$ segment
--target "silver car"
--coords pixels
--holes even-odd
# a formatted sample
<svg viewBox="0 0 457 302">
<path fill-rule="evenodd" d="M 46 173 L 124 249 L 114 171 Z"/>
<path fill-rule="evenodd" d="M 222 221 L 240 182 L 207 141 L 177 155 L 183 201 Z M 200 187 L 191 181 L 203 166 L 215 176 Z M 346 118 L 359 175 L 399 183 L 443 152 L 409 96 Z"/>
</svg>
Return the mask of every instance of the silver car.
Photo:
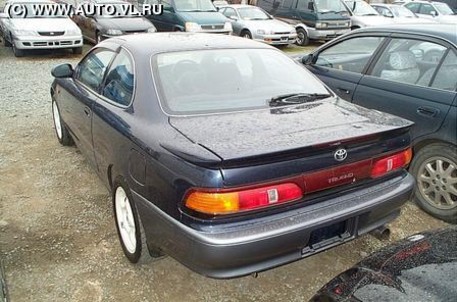
<svg viewBox="0 0 457 302">
<path fill-rule="evenodd" d="M 248 5 L 229 5 L 220 8 L 219 11 L 232 21 L 233 34 L 236 35 L 273 45 L 285 45 L 295 43 L 297 36 L 295 28 L 285 22 L 277 20 L 259 7 Z"/>
<path fill-rule="evenodd" d="M 352 30 L 360 28 L 389 24 L 394 22 L 390 18 L 386 18 L 382 16 L 372 7 L 366 2 L 362 0 L 341 0 L 346 7 L 349 13 L 352 25 L 351 26 Z"/>
<path fill-rule="evenodd" d="M 5 12 L 0 13 L 0 28 L 3 39 L 4 45 L 8 47 L 12 47 L 13 52 L 16 57 L 20 57 L 24 55 L 26 50 L 37 49 L 60 49 L 65 48 L 72 49 L 75 54 L 82 54 L 83 39 L 81 31 L 75 23 L 68 17 L 64 15 L 54 14 L 56 15 L 48 14 L 38 15 L 33 13 L 33 6 L 40 5 L 55 5 L 55 2 L 48 0 L 11 0 L 6 3 L 5 8 L 12 5 L 24 7 L 29 14 L 21 15 L 8 14 Z"/>
</svg>

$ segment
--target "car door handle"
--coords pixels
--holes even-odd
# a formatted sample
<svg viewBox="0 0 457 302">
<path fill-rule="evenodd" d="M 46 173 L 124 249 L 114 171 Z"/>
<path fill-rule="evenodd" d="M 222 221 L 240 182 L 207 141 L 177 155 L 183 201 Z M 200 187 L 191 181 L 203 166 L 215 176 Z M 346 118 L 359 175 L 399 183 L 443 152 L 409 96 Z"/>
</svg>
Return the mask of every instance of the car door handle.
<svg viewBox="0 0 457 302">
<path fill-rule="evenodd" d="M 350 94 L 350 91 L 346 89 L 342 88 L 337 88 L 338 91 L 343 93 L 346 94 Z"/>
<path fill-rule="evenodd" d="M 434 117 L 438 115 L 440 111 L 439 110 L 439 109 L 427 107 L 420 107 L 417 109 L 417 113 L 422 115 L 430 117 Z"/>
<path fill-rule="evenodd" d="M 86 106 L 85 108 L 84 106 L 84 112 L 89 118 L 91 115 L 91 109 L 90 108 Z"/>
</svg>

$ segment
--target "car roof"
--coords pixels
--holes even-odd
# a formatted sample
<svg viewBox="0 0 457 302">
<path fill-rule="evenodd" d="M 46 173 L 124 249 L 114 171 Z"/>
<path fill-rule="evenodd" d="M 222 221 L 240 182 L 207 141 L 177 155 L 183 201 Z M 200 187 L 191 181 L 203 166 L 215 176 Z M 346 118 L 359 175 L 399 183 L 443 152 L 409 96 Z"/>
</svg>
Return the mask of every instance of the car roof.
<svg viewBox="0 0 457 302">
<path fill-rule="evenodd" d="M 432 37 L 436 37 L 441 38 L 447 40 L 457 46 L 457 29 L 455 24 L 431 23 L 423 23 L 418 26 L 418 24 L 392 24 L 380 26 L 364 28 L 357 31 L 366 33 L 375 32 L 407 33 L 418 35 L 424 35 Z"/>
<path fill-rule="evenodd" d="M 410 0 L 412 1 L 408 1 L 404 4 L 413 3 L 427 3 L 431 4 L 440 3 L 436 1 L 419 0 Z"/>
<path fill-rule="evenodd" d="M 393 4 L 381 3 L 372 3 L 369 5 L 374 6 L 385 7 L 389 8 L 394 6 L 397 7 L 401 7 L 398 5 Z"/>
<path fill-rule="evenodd" d="M 276 49 L 263 43 L 262 43 L 239 37 L 217 34 L 197 33 L 175 32 L 164 32 L 162 33 L 147 33 L 131 35 L 127 35 L 106 40 L 114 42 L 125 47 L 134 54 L 145 55 L 153 55 L 158 53 L 193 50 L 214 49 L 251 49 L 255 48 L 260 49 Z"/>
<path fill-rule="evenodd" d="M 54 3 L 53 1 L 49 0 L 9 0 L 5 3 Z"/>
<path fill-rule="evenodd" d="M 238 8 L 242 8 L 253 7 L 258 8 L 257 6 L 242 4 L 228 4 L 230 5 L 225 5 L 222 7 L 231 7 L 236 9 Z"/>
</svg>

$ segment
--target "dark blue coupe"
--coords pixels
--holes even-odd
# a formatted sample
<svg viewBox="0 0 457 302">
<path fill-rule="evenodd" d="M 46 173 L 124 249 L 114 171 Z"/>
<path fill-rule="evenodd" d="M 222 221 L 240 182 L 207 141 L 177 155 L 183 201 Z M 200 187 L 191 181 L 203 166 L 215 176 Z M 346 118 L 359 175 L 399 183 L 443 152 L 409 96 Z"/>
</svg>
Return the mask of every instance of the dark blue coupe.
<svg viewBox="0 0 457 302">
<path fill-rule="evenodd" d="M 353 239 L 382 226 L 398 216 L 401 206 L 411 196 L 414 180 L 405 170 L 411 158 L 409 121 L 349 103 L 339 98 L 307 70 L 275 48 L 245 39 L 227 36 L 178 33 L 141 34 L 109 39 L 95 46 L 74 68 L 68 64 L 59 65 L 52 70 L 55 80 L 51 88 L 53 116 L 58 141 L 64 145 L 76 144 L 112 193 L 116 223 L 121 245 L 128 259 L 134 263 L 150 256 L 168 254 L 195 271 L 214 278 L 229 278 L 257 272 L 297 260 Z"/>
</svg>

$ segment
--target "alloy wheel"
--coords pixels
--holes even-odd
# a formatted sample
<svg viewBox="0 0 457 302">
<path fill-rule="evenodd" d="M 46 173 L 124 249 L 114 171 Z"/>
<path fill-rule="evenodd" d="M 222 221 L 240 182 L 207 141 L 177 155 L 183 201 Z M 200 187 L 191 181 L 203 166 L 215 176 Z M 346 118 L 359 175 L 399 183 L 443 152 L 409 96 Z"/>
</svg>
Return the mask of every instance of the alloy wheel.
<svg viewBox="0 0 457 302">
<path fill-rule="evenodd" d="M 136 227 L 133 213 L 130 202 L 124 189 L 120 186 L 116 189 L 115 196 L 116 218 L 117 218 L 118 228 L 124 245 L 128 252 L 134 254 L 137 248 L 136 231 Z"/>
<path fill-rule="evenodd" d="M 430 205 L 439 209 L 448 210 L 457 207 L 457 164 L 451 160 L 447 158 L 439 156 L 435 156 L 423 162 L 419 168 L 418 178 L 417 180 L 419 192 Z"/>
</svg>

